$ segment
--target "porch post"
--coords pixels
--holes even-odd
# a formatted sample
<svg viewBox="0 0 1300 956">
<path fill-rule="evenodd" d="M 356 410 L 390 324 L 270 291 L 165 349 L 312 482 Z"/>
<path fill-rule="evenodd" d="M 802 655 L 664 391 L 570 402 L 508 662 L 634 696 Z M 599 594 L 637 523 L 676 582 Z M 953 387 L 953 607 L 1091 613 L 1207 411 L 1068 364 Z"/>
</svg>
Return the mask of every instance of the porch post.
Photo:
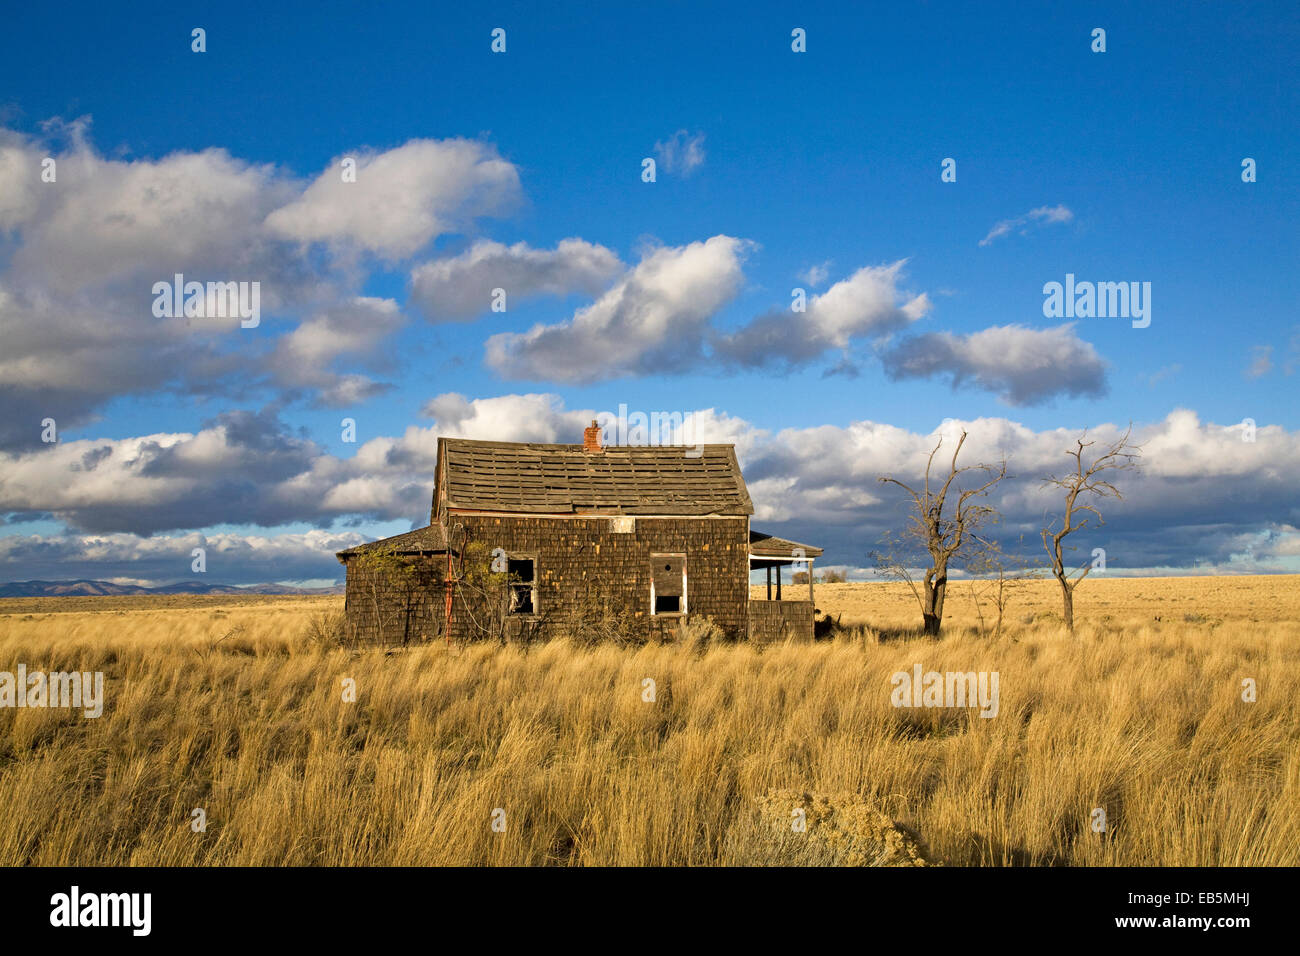
<svg viewBox="0 0 1300 956">
<path fill-rule="evenodd" d="M 782 587 L 782 565 L 778 564 L 776 567 L 777 574 L 776 575 L 776 597 L 777 601 L 781 601 Z"/>
<path fill-rule="evenodd" d="M 813 584 L 813 559 L 809 558 L 806 564 L 808 576 L 809 592 L 809 601 L 815 606 L 815 602 Z"/>
<path fill-rule="evenodd" d="M 768 602 L 772 600 L 772 568 L 770 564 L 766 567 L 767 598 Z"/>
</svg>

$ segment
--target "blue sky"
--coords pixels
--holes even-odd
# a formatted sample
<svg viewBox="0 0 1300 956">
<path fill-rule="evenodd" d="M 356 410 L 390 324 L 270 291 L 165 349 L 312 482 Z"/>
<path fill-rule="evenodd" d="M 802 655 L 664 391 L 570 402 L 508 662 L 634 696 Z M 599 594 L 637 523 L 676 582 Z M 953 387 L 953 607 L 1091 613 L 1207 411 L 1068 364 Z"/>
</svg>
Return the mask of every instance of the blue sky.
<svg viewBox="0 0 1300 956">
<path fill-rule="evenodd" d="M 11 355 L 0 363 L 0 403 L 10 404 L 0 505 L 9 516 L 2 577 L 185 578 L 193 535 L 223 536 L 214 578 L 315 580 L 334 573 L 323 557 L 345 536 L 390 533 L 421 523 L 419 455 L 438 432 L 569 441 L 587 410 L 713 410 L 711 439 L 738 441 L 767 527 L 828 545 L 827 561 L 857 567 L 893 508 L 873 482 L 876 471 L 910 474 L 944 418 L 968 421 L 975 453 L 1009 451 L 1028 477 L 1050 466 L 1058 432 L 1134 424 L 1164 453 L 1114 533 L 1130 569 L 1297 570 L 1297 390 L 1300 357 L 1296 49 L 1300 16 L 1293 4 L 894 5 L 784 4 L 535 5 L 315 4 L 286 10 L 224 5 L 136 4 L 129 15 L 90 5 L 13 9 L 0 48 L 0 122 L 11 157 L 0 191 L 0 321 Z M 741 243 L 697 268 L 716 301 L 664 320 L 699 336 L 680 350 L 624 314 L 605 330 L 609 344 L 642 341 L 619 365 L 560 342 L 576 366 L 560 368 L 511 339 L 513 364 L 486 360 L 490 337 L 565 324 L 629 276 L 655 251 L 685 257 L 714 236 Z M 463 257 L 483 241 L 543 254 L 550 292 L 512 296 L 507 312 L 426 317 L 411 294 L 414 270 Z M 188 269 L 187 278 L 258 280 L 279 299 L 257 330 L 200 336 L 204 361 L 171 328 L 157 347 L 141 285 Z M 309 188 L 335 180 L 342 156 L 393 179 L 385 201 L 440 220 L 426 235 L 382 213 L 321 231 Z M 1080 318 L 1070 328 L 1043 315 L 1043 283 L 1077 279 L 1151 283 L 1151 326 L 1136 330 L 1126 318 Z M 789 315 L 793 287 L 829 297 L 839 283 L 851 315 L 826 310 L 813 342 L 793 319 L 775 347 L 800 361 L 759 363 L 755 319 Z M 200 466 L 124 454 L 142 436 L 203 436 L 206 430 L 229 453 Z M 98 308 L 110 314 L 118 353 L 62 366 L 55 333 L 75 339 Z M 504 196 L 484 200 L 482 180 L 433 169 L 450 151 L 414 154 L 411 143 L 470 142 Z M 276 353 L 277 343 L 332 308 L 331 332 L 357 347 Z M 368 383 L 351 401 L 327 398 L 328 377 L 283 368 L 307 355 Z M 577 278 L 557 244 L 577 238 L 614 262 Z M 90 482 L 82 455 L 105 446 L 110 464 L 134 460 L 114 481 Z M 1044 503 L 1027 492 L 1008 501 L 1009 525 L 1028 530 Z M 430 414 L 431 399 L 456 393 L 475 411 L 455 420 Z M 402 437 L 410 444 L 377 469 L 356 456 Z M 59 450 L 39 442 L 42 407 L 61 420 Z M 836 478 L 819 473 L 825 439 L 848 457 Z M 664 149 L 694 142 L 699 162 L 675 170 Z M 391 304 L 389 318 L 348 312 L 357 296 Z M 151 211 L 168 187 L 182 191 L 144 238 Z M 58 183 L 40 183 L 40 158 L 65 158 Z M 118 216 L 81 233 L 75 220 L 112 207 Z M 1231 429 L 1248 417 L 1262 430 L 1249 449 Z M 339 440 L 343 416 L 357 420 L 358 444 Z M 191 52 L 191 28 L 206 30 L 206 53 Z M 940 162 L 956 159 L 957 182 L 941 182 Z M 658 159 L 657 181 L 642 182 L 643 158 Z M 506 29 L 506 53 L 489 49 L 494 27 Z M 280 464 L 235 469 L 263 451 Z M 807 53 L 791 51 L 793 28 L 806 30 Z M 1257 182 L 1242 182 L 1242 158 L 1256 160 Z M 1091 51 L 1093 28 L 1106 29 L 1106 52 Z M 720 359 L 728 335 L 741 361 Z M 45 322 L 45 342 L 21 330 Z"/>
</svg>

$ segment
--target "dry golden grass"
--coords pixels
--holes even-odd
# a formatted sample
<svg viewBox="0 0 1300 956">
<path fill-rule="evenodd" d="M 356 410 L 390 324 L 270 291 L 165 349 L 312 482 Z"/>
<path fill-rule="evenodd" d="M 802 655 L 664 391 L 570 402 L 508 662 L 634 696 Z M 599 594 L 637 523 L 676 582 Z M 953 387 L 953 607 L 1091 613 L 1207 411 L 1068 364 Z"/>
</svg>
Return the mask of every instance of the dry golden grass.
<svg viewBox="0 0 1300 956">
<path fill-rule="evenodd" d="M 1300 622 L 1300 575 L 1216 576 L 1165 578 L 1104 578 L 1096 573 L 1083 581 L 1075 592 L 1075 615 L 1079 622 L 1170 625 L 1184 623 L 1247 622 L 1269 625 L 1279 622 Z M 843 615 L 842 623 L 894 628 L 919 626 L 920 616 L 915 598 L 905 583 L 815 584 L 815 600 L 820 610 Z M 1051 579 L 1015 583 L 1006 617 L 1007 624 L 1057 623 L 1061 622 L 1061 598 L 1058 584 Z M 970 581 L 951 580 L 948 587 L 944 625 L 978 627 L 978 619 Z M 808 586 L 785 584 L 783 598 L 806 599 Z M 982 600 L 986 626 L 992 626 L 988 618 L 992 609 L 987 593 Z M 765 597 L 765 587 L 751 588 L 753 599 Z"/>
<path fill-rule="evenodd" d="M 878 642 L 870 629 L 817 645 L 577 647 L 561 640 L 533 648 L 432 645 L 394 654 L 321 649 L 304 637 L 311 616 L 338 598 L 55 614 L 0 608 L 0 669 L 103 670 L 108 702 L 98 720 L 64 710 L 0 709 L 0 864 L 216 865 L 391 864 L 722 864 L 880 862 L 871 840 L 894 841 L 898 863 L 920 854 L 950 864 L 1294 865 L 1300 862 L 1300 641 L 1292 578 L 1087 581 L 1079 590 L 1080 633 L 1072 639 L 1047 617 L 1025 624 L 1029 603 L 1012 604 L 1009 632 L 995 643 L 964 626 L 960 606 L 944 639 Z M 927 670 L 999 671 L 1000 715 L 984 720 L 971 710 L 899 710 L 890 705 L 890 675 L 917 663 Z M 883 626 L 915 623 L 891 585 L 819 587 L 819 606 Z M 791 804 L 807 805 L 809 833 L 790 834 Z M 1098 836 L 1087 825 L 1094 806 L 1106 809 L 1110 832 Z M 1240 700 L 1245 677 L 1258 681 L 1258 702 Z M 207 831 L 191 832 L 191 810 L 205 808 Z M 342 702 L 343 678 L 357 681 L 357 703 Z M 641 699 L 644 678 L 656 681 L 656 702 Z M 494 808 L 505 810 L 506 832 L 491 830 Z"/>
</svg>

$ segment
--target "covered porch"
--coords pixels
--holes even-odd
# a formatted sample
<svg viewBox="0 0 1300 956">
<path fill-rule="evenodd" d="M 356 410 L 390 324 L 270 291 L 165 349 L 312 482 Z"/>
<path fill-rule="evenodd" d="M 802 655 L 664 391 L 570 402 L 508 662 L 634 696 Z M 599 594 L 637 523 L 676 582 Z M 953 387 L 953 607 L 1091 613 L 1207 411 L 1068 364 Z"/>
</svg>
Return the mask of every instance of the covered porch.
<svg viewBox="0 0 1300 956">
<path fill-rule="evenodd" d="M 759 584 L 759 595 L 755 598 L 752 583 L 750 591 L 748 636 L 750 640 L 765 642 L 792 638 L 812 640 L 815 613 L 813 569 L 814 559 L 823 553 L 823 549 L 751 530 L 749 549 L 749 566 L 751 583 L 755 572 L 764 572 L 765 584 Z M 807 581 L 796 584 L 793 577 L 801 571 L 806 573 Z M 788 588 L 785 581 L 787 567 L 790 571 Z"/>
</svg>

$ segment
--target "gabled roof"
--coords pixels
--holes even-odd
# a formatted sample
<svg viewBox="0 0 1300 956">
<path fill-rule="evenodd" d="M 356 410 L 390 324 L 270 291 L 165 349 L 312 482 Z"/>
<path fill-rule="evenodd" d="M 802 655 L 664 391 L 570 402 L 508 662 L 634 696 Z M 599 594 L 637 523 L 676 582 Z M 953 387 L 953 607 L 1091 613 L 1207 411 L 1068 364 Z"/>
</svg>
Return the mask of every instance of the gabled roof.
<svg viewBox="0 0 1300 956">
<path fill-rule="evenodd" d="M 441 525 L 433 524 L 426 527 L 376 541 L 358 545 L 337 553 L 336 557 L 341 561 L 349 557 L 364 553 L 380 551 L 400 554 L 419 553 L 433 553 L 446 551 L 447 547 L 445 531 Z"/>
<path fill-rule="evenodd" d="M 545 514 L 708 515 L 750 515 L 754 511 L 732 445 L 607 447 L 598 452 L 585 452 L 583 445 L 497 442 L 442 438 L 439 442 L 440 479 L 446 506 L 451 509 Z"/>
<path fill-rule="evenodd" d="M 749 550 L 751 554 L 763 557 L 794 557 L 796 549 L 801 549 L 801 556 L 814 558 L 823 554 L 823 549 L 751 530 Z"/>
</svg>

